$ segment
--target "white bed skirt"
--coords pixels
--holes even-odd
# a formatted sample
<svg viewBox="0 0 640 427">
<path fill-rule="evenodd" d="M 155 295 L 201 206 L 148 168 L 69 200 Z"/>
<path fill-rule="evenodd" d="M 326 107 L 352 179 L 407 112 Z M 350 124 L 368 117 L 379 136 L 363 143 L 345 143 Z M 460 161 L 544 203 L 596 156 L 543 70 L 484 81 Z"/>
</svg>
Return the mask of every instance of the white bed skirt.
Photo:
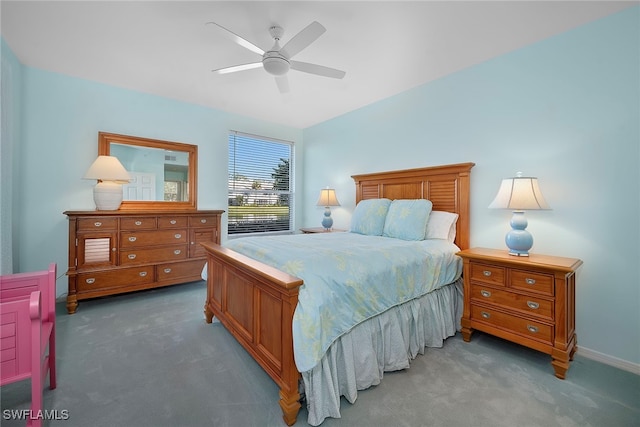
<svg viewBox="0 0 640 427">
<path fill-rule="evenodd" d="M 457 281 L 438 289 L 422 297 L 393 308 L 356 326 L 352 330 L 335 341 L 319 363 L 312 370 L 302 373 L 308 410 L 308 423 L 314 426 L 321 424 L 326 417 L 340 418 L 340 397 L 344 396 L 352 404 L 357 398 L 357 391 L 379 384 L 385 372 L 409 368 L 411 360 L 419 354 L 423 354 L 426 347 L 442 347 L 444 340 L 460 330 L 460 321 L 463 309 L 463 289 L 462 278 Z"/>
</svg>

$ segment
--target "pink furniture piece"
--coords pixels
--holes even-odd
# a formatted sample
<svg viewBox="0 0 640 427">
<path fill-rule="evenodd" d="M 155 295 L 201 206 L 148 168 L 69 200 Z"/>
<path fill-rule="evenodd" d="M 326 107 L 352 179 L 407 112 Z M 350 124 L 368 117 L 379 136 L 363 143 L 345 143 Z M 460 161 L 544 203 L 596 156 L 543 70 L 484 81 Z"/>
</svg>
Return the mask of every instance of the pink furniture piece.
<svg viewBox="0 0 640 427">
<path fill-rule="evenodd" d="M 50 389 L 56 389 L 55 354 L 55 297 L 56 263 L 51 263 L 47 271 L 12 274 L 0 277 L 0 322 L 1 334 L 0 347 L 1 353 L 0 386 L 31 378 L 32 400 L 26 426 L 40 427 L 42 423 L 43 415 L 43 389 L 45 378 L 48 372 Z"/>
</svg>

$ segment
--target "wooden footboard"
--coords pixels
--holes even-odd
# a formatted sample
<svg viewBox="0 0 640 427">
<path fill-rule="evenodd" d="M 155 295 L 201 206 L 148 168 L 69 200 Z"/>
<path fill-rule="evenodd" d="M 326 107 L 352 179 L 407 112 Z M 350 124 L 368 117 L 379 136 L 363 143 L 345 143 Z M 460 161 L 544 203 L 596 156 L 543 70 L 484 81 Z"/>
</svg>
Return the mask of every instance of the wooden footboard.
<svg viewBox="0 0 640 427">
<path fill-rule="evenodd" d="M 300 375 L 295 365 L 293 353 L 292 320 L 298 297 L 298 289 L 303 284 L 302 280 L 216 244 L 212 243 L 202 245 L 207 253 L 208 263 L 207 298 L 204 306 L 206 321 L 210 324 L 214 315 L 220 321 L 271 377 L 280 388 L 280 405 L 285 423 L 292 426 L 295 422 L 300 408 L 298 383 Z"/>
</svg>

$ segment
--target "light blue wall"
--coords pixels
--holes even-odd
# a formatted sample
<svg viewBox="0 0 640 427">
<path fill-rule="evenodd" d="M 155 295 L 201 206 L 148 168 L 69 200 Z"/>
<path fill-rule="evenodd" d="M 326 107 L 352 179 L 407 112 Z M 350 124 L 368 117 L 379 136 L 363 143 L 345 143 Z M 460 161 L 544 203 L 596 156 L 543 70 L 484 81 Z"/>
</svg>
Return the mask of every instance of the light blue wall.
<svg viewBox="0 0 640 427">
<path fill-rule="evenodd" d="M 23 117 L 20 150 L 23 154 L 14 165 L 14 188 L 19 197 L 17 225 L 18 236 L 14 254 L 18 261 L 18 271 L 27 271 L 44 268 L 51 261 L 57 262 L 59 277 L 57 284 L 57 295 L 66 294 L 67 240 L 67 218 L 62 213 L 67 210 L 95 209 L 92 193 L 95 182 L 81 179 L 97 155 L 97 134 L 101 131 L 180 142 L 198 145 L 198 208 L 203 209 L 227 209 L 227 138 L 229 130 L 238 130 L 296 142 L 297 154 L 302 152 L 301 130 L 260 121 L 211 109 L 31 68 L 25 66 L 22 74 L 23 90 Z M 226 230 L 226 214 L 222 224 Z"/>
<path fill-rule="evenodd" d="M 636 7 L 457 73 L 313 127 L 304 130 L 305 151 L 304 190 L 306 197 L 304 225 L 319 225 L 323 210 L 314 205 L 319 189 L 327 185 L 335 187 L 342 206 L 333 210 L 334 227 L 348 228 L 355 195 L 352 174 L 470 161 L 477 163 L 472 172 L 472 193 L 471 246 L 504 248 L 503 238 L 509 227 L 510 212 L 486 209 L 499 188 L 500 180 L 519 171 L 538 177 L 543 192 L 553 211 L 527 212 L 534 241 L 533 252 L 579 258 L 585 261 L 577 276 L 577 330 L 579 346 L 634 363 L 640 363 L 640 174 L 640 64 L 640 8 Z"/>
</svg>

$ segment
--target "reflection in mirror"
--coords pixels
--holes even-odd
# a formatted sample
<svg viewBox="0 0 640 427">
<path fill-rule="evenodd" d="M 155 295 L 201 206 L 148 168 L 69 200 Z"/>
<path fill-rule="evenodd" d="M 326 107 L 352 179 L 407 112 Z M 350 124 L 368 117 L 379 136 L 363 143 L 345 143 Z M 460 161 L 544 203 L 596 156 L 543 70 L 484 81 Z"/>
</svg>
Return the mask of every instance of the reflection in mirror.
<svg viewBox="0 0 640 427">
<path fill-rule="evenodd" d="M 115 143 L 110 143 L 111 155 L 117 157 L 131 176 L 131 182 L 123 186 L 124 195 L 123 200 L 154 201 L 188 201 L 188 153 L 184 152 L 145 147 L 140 147 Z"/>
<path fill-rule="evenodd" d="M 187 144 L 100 132 L 98 148 L 99 154 L 116 156 L 131 176 L 131 182 L 123 186 L 123 203 L 120 209 L 196 209 L 197 146 Z"/>
</svg>

